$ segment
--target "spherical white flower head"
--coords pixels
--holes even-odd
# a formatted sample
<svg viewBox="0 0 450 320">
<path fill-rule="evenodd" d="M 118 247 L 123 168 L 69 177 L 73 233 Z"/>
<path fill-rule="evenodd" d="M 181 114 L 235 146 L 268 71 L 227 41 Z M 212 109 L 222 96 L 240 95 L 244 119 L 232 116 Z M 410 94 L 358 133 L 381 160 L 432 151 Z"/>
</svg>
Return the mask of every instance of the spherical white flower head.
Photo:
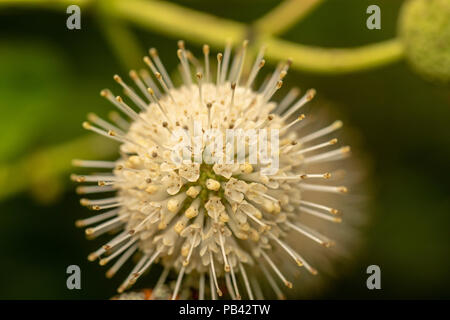
<svg viewBox="0 0 450 320">
<path fill-rule="evenodd" d="M 340 211 L 326 203 L 329 196 L 347 192 L 346 187 L 335 184 L 334 173 L 341 174 L 340 170 L 326 171 L 348 155 L 349 147 L 331 148 L 338 140 L 331 136 L 343 124 L 338 121 L 315 130 L 308 129 L 308 120 L 299 110 L 316 94 L 312 89 L 297 99 L 299 91 L 293 88 L 279 104 L 270 99 L 281 86 L 291 62 L 281 63 L 258 89 L 254 89 L 256 76 L 264 64 L 262 48 L 244 80 L 243 74 L 247 42 L 242 45 L 231 60 L 231 45 L 217 55 L 217 66 L 210 68 L 209 46 L 203 46 L 204 57 L 199 61 L 179 42 L 178 56 L 183 84 L 179 87 L 174 86 L 155 49 L 144 60 L 150 71 L 129 72 L 135 86 L 128 85 L 118 76 L 113 77 L 123 89 L 128 102 L 106 89 L 100 93 L 120 110 L 124 117 L 112 113 L 112 124 L 92 114 L 84 128 L 120 142 L 120 158 L 115 161 L 76 160 L 74 164 L 84 167 L 112 169 L 112 174 L 74 175 L 73 180 L 99 184 L 79 187 L 79 193 L 94 194 L 115 192 L 115 196 L 93 199 L 82 199 L 81 203 L 94 210 L 105 211 L 97 216 L 78 221 L 77 226 L 93 226 L 85 230 L 89 237 L 95 237 L 112 230 L 122 230 L 114 238 L 89 256 L 90 260 L 100 259 L 101 266 L 115 259 L 115 263 L 107 273 L 109 278 L 136 253 L 139 258 L 133 269 L 117 291 L 124 292 L 154 264 L 161 263 L 164 269 L 156 286 L 162 286 L 173 273 L 176 280 L 171 297 L 175 299 L 184 283 L 196 288 L 200 299 L 222 296 L 239 299 L 270 297 L 269 288 L 280 298 L 284 296 L 278 284 L 291 288 L 298 267 L 302 267 L 315 276 L 317 272 L 304 255 L 324 257 L 328 253 L 321 249 L 331 247 L 334 242 L 325 233 L 340 235 L 333 231 L 342 225 Z M 259 284 L 264 278 L 265 286 Z"/>
</svg>

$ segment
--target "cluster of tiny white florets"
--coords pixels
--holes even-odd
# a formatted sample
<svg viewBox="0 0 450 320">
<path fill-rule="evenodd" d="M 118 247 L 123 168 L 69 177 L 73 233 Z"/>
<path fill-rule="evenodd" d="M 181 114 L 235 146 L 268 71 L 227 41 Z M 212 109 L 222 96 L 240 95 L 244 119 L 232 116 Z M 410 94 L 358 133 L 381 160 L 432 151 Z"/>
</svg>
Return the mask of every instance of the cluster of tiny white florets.
<svg viewBox="0 0 450 320">
<path fill-rule="evenodd" d="M 111 277 L 135 254 L 139 257 L 133 269 L 117 291 L 122 292 L 128 288 L 155 263 L 161 263 L 164 269 L 155 288 L 163 285 L 171 272 L 176 274 L 171 297 L 176 298 L 187 281 L 201 299 L 226 295 L 233 298 L 263 296 L 256 277 L 265 278 L 278 297 L 282 297 L 278 285 L 278 281 L 290 288 L 294 285 L 283 272 L 287 263 L 303 267 L 312 274 L 318 273 L 302 256 L 302 248 L 311 244 L 328 247 L 334 243 L 329 238 L 315 230 L 314 226 L 341 222 L 340 212 L 320 201 L 320 196 L 310 200 L 304 195 L 313 194 L 345 193 L 348 189 L 330 183 L 333 172 L 319 171 L 322 164 L 342 159 L 349 151 L 348 147 L 326 150 L 338 141 L 330 135 L 343 124 L 337 121 L 314 131 L 300 133 L 308 119 L 298 110 L 313 97 L 316 91 L 310 90 L 298 98 L 298 89 L 292 89 L 279 104 L 270 100 L 280 87 L 290 65 L 290 61 L 280 64 L 259 89 L 254 89 L 256 76 L 264 64 L 262 49 L 244 81 L 243 72 L 247 43 L 242 44 L 232 60 L 230 46 L 217 55 L 217 67 L 210 68 L 209 46 L 203 47 L 204 57 L 199 61 L 179 42 L 180 71 L 184 83 L 178 88 L 174 86 L 155 49 L 144 60 L 150 71 L 129 72 L 135 88 L 128 85 L 118 76 L 113 77 L 135 107 L 131 106 L 107 89 L 100 92 L 126 116 L 111 115 L 112 124 L 92 114 L 83 126 L 87 129 L 120 142 L 120 158 L 114 161 L 74 160 L 75 166 L 110 169 L 112 173 L 98 173 L 91 175 L 72 175 L 73 180 L 94 184 L 78 187 L 79 194 L 113 193 L 108 198 L 82 199 L 81 203 L 92 209 L 106 211 L 96 216 L 76 222 L 78 226 L 89 226 L 85 233 L 90 237 L 95 237 L 112 230 L 121 230 L 116 236 L 89 256 L 90 260 L 100 259 L 101 266 L 116 259 L 106 276 Z M 204 130 L 213 128 L 223 132 L 232 128 L 279 130 L 279 168 L 271 175 L 263 174 L 266 163 L 199 163 L 186 159 L 179 163 L 172 161 L 171 152 L 174 146 L 173 131 L 180 129 L 192 133 L 194 121 L 199 122 Z M 292 241 L 292 234 L 303 235 L 302 241 Z M 286 260 L 279 263 L 282 254 Z M 317 221 L 308 225 L 311 219 Z"/>
</svg>

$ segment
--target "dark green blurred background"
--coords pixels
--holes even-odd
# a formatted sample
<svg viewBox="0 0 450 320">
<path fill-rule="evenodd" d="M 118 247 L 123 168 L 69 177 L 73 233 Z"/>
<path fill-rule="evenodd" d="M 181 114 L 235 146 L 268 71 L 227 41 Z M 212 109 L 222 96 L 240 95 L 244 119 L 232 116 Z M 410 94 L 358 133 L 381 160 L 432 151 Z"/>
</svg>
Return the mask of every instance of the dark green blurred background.
<svg viewBox="0 0 450 320">
<path fill-rule="evenodd" d="M 99 89 L 113 86 L 112 74 L 125 74 L 123 67 L 101 31 L 100 21 L 93 11 L 82 12 L 82 30 L 70 31 L 65 26 L 67 16 L 64 9 L 56 10 L 0 7 L 0 168 L 0 299 L 102 299 L 111 297 L 125 273 L 121 273 L 112 280 L 104 278 L 105 269 L 87 261 L 86 256 L 100 245 L 102 241 L 86 241 L 83 231 L 74 227 L 75 220 L 86 216 L 86 210 L 80 207 L 68 174 L 18 193 L 7 193 L 9 183 L 14 184 L 14 173 L 4 174 L 18 161 L 48 147 L 61 144 L 86 134 L 80 126 L 89 110 L 104 115 L 110 106 L 99 97 Z M 368 156 L 371 173 L 368 183 L 373 191 L 368 213 L 374 217 L 366 230 L 366 242 L 346 276 L 332 283 L 322 298 L 450 298 L 450 203 L 449 190 L 450 136 L 450 91 L 448 87 L 428 82 L 412 71 L 406 62 L 402 61 L 379 69 L 344 75 L 327 76 L 291 71 L 285 83 L 303 88 L 316 87 L 320 101 L 335 109 L 350 127 L 359 132 L 361 151 Z M 281 37 L 294 42 L 327 47 L 350 47 L 395 38 L 398 13 L 403 0 L 328 0 Z M 237 21 L 252 22 L 279 3 L 273 0 L 230 0 L 226 2 L 206 0 L 177 0 L 179 4 Z M 157 46 L 170 71 L 176 66 L 176 39 L 130 26 L 143 48 Z M 66 287 L 66 267 L 71 264 L 80 265 L 82 272 L 82 290 L 69 291 Z M 382 290 L 367 291 L 365 269 L 372 264 L 380 265 L 382 273 Z M 382 9 L 382 30 L 366 29 L 366 7 L 377 3 Z M 38 196 L 48 192 L 48 197 Z"/>
</svg>

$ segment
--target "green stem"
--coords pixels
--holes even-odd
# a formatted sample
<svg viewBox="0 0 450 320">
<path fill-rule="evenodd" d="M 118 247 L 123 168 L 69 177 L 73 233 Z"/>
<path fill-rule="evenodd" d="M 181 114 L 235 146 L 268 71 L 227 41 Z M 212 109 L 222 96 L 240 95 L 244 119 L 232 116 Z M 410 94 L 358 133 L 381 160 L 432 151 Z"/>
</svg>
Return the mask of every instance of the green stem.
<svg viewBox="0 0 450 320">
<path fill-rule="evenodd" d="M 100 27 L 114 53 L 116 54 L 118 60 L 123 65 L 123 69 L 127 71 L 133 69 L 135 69 L 141 66 L 142 58 L 145 54 L 145 52 L 139 44 L 139 42 L 135 35 L 130 31 L 125 23 L 111 14 L 110 5 L 110 0 L 100 0 L 97 9 Z"/>
<path fill-rule="evenodd" d="M 129 0 L 109 0 L 109 10 L 114 16 L 166 35 L 187 40 L 200 45 L 206 43 L 217 49 L 222 49 L 227 39 L 236 42 L 241 41 L 248 36 L 246 25 L 185 8 L 172 3 L 161 1 Z M 397 61 L 403 57 L 404 49 L 397 39 L 355 48 L 328 48 L 314 47 L 288 42 L 266 34 L 275 32 L 268 30 L 264 27 L 266 33 L 256 33 L 255 40 L 251 45 L 267 44 L 266 60 L 273 63 L 291 57 L 294 61 L 294 68 L 298 70 L 326 74 L 339 74 L 360 71 L 382 66 Z M 298 1 L 291 0 L 273 13 L 259 20 L 259 26 L 265 20 L 267 25 L 272 25 L 276 32 L 286 27 L 275 26 L 275 22 L 279 23 L 281 13 L 288 10 L 289 6 L 303 6 L 303 15 L 305 14 L 321 1 L 304 0 Z M 31 3 L 33 0 L 0 0 L 9 4 L 16 4 Z M 299 18 L 298 13 L 289 13 L 289 23 Z M 35 0 L 40 3 L 49 4 L 53 1 L 45 0 Z M 84 0 L 78 2 L 86 5 L 94 0 Z M 60 5 L 69 1 L 63 0 L 53 4 Z"/>
<path fill-rule="evenodd" d="M 11 6 L 18 7 L 37 7 L 51 9 L 62 9 L 66 8 L 70 5 L 77 5 L 84 8 L 91 4 L 93 0 L 0 0 L 0 7 L 7 7 Z"/>
<path fill-rule="evenodd" d="M 256 32 L 267 35 L 276 35 L 281 34 L 305 17 L 316 7 L 324 1 L 322 0 L 285 0 L 280 4 L 265 15 L 259 19 L 255 21 L 253 25 Z"/>
<path fill-rule="evenodd" d="M 243 24 L 223 19 L 204 13 L 197 12 L 193 10 L 184 8 L 168 2 L 158 1 L 129 0 L 125 1 L 115 0 L 111 0 L 111 10 L 115 12 L 116 16 L 132 22 L 143 27 L 180 39 L 186 39 L 200 45 L 206 43 L 214 47 L 223 47 L 227 39 L 234 41 L 240 41 L 245 38 L 246 28 Z"/>
<path fill-rule="evenodd" d="M 340 74 L 366 70 L 386 65 L 397 61 L 403 57 L 404 53 L 404 49 L 400 41 L 396 39 L 358 47 L 345 49 L 341 48 L 326 48 L 307 46 L 293 43 L 275 38 L 264 38 L 261 42 L 267 45 L 266 57 L 271 61 L 279 61 L 288 58 L 293 60 L 293 68 L 300 71 L 305 71 L 326 74 Z"/>
<path fill-rule="evenodd" d="M 158 31 L 167 35 L 186 39 L 198 44 L 209 43 L 213 48 L 222 49 L 227 38 L 238 42 L 246 38 L 246 28 L 243 24 L 214 17 L 205 13 L 201 13 L 169 3 L 157 1 L 129 0 L 125 2 L 111 0 L 112 9 L 120 17 L 147 28 Z M 266 55 L 268 62 L 276 62 L 291 57 L 294 61 L 294 68 L 298 70 L 318 73 L 337 74 L 359 71 L 382 66 L 396 61 L 403 57 L 403 47 L 397 39 L 355 48 L 326 48 L 314 47 L 293 43 L 263 34 L 256 34 L 256 41 L 252 44 L 264 44 L 268 46 Z M 303 4 L 305 13 L 313 7 L 313 2 L 308 0 L 309 5 Z M 298 7 L 299 1 L 289 1 L 295 3 Z"/>
</svg>

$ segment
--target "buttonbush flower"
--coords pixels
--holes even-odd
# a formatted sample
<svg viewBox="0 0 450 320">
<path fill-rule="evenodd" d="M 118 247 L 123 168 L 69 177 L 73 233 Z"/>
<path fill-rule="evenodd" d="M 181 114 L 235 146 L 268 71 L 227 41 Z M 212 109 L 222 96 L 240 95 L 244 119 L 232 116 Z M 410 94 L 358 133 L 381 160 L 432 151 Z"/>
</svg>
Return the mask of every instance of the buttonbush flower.
<svg viewBox="0 0 450 320">
<path fill-rule="evenodd" d="M 134 266 L 118 290 L 119 294 L 131 287 L 153 265 L 159 263 L 163 268 L 155 290 L 162 287 L 171 276 L 174 282 L 169 297 L 176 299 L 185 285 L 194 288 L 199 299 L 215 299 L 219 297 L 258 299 L 274 296 L 284 298 L 282 287 L 302 286 L 302 278 L 294 283 L 299 268 L 314 276 L 319 272 L 309 259 L 323 258 L 339 238 L 333 239 L 328 236 L 346 234 L 340 208 L 336 205 L 348 188 L 337 181 L 345 174 L 339 167 L 350 151 L 348 146 L 337 147 L 336 131 L 342 127 L 342 121 L 337 121 L 317 127 L 321 122 L 308 119 L 302 109 L 315 95 L 313 88 L 302 94 L 295 87 L 278 103 L 271 99 L 282 85 L 292 61 L 281 62 L 259 87 L 257 77 L 264 64 L 264 47 L 260 50 L 247 76 L 243 76 L 247 50 L 247 40 L 240 46 L 233 58 L 230 44 L 212 60 L 208 45 L 203 46 L 203 58 L 196 58 L 180 40 L 178 47 L 179 69 L 183 83 L 176 87 L 154 48 L 143 60 L 149 69 L 129 72 L 132 84 L 116 74 L 113 78 L 123 90 L 125 97 L 117 96 L 107 88 L 100 93 L 121 112 L 110 113 L 110 123 L 92 113 L 82 127 L 120 143 L 120 156 L 116 161 L 74 160 L 74 166 L 96 169 L 94 174 L 72 175 L 72 180 L 86 184 L 76 190 L 81 194 L 91 195 L 90 199 L 81 199 L 81 204 L 102 213 L 76 222 L 77 226 L 86 228 L 87 237 L 93 238 L 118 229 L 117 235 L 87 257 L 92 261 L 98 259 L 101 265 L 112 264 L 106 275 L 111 278 L 127 261 L 134 261 Z M 264 140 L 260 135 L 224 142 L 224 149 L 214 150 L 207 145 L 217 134 L 240 130 L 277 131 L 277 140 Z M 197 146 L 201 157 L 183 156 L 185 150 L 175 151 L 180 142 L 172 137 L 179 130 L 194 140 L 196 125 L 202 134 L 214 128 L 215 136 L 201 140 Z M 253 154 L 249 151 L 253 145 L 268 143 L 268 151 L 276 157 L 267 158 L 261 147 Z M 246 148 L 239 163 L 236 147 L 239 142 Z M 184 148 L 192 152 L 192 145 L 188 144 Z M 224 156 L 233 161 L 220 161 Z"/>
</svg>

